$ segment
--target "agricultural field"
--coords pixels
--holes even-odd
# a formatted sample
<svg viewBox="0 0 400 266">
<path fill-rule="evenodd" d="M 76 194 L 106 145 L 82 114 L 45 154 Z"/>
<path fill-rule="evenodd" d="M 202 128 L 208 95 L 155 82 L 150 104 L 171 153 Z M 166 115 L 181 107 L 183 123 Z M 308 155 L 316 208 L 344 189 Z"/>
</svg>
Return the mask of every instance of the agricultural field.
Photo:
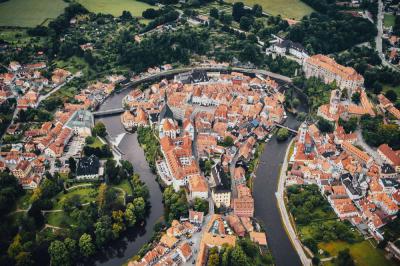
<svg viewBox="0 0 400 266">
<path fill-rule="evenodd" d="M 29 27 L 33 27 L 42 23 L 46 24 L 51 20 L 55 18 L 62 13 L 64 9 L 68 4 L 62 0 L 10 0 L 0 4 L 0 26 L 8 26 Z"/>
<path fill-rule="evenodd" d="M 299 0 L 243 0 L 242 2 L 246 5 L 251 7 L 255 4 L 260 4 L 262 7 L 264 12 L 274 15 L 280 15 L 285 18 L 300 20 L 304 16 L 309 14 L 314 10 L 304 3 Z M 233 0 L 227 0 L 227 2 L 233 3 L 239 1 Z"/>
<path fill-rule="evenodd" d="M 134 0 L 77 0 L 90 11 L 95 13 L 99 13 L 110 14 L 114 16 L 120 16 L 124 10 L 128 11 L 134 16 L 142 16 L 142 12 L 148 8 L 152 8 L 157 9 L 157 6 L 152 6 L 148 4 Z"/>
</svg>

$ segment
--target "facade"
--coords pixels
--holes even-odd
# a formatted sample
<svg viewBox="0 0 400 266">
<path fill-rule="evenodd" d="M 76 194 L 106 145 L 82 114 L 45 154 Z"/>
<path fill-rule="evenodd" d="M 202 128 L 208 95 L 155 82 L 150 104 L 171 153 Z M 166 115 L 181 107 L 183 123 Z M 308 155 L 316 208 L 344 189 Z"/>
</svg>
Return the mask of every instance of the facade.
<svg viewBox="0 0 400 266">
<path fill-rule="evenodd" d="M 362 87 L 365 79 L 352 68 L 343 66 L 337 63 L 331 58 L 324 55 L 318 54 L 308 58 L 304 60 L 303 69 L 307 78 L 313 77 L 317 77 L 322 79 L 326 83 L 331 83 L 335 81 L 338 86 L 342 89 L 348 89 L 353 90 L 359 87 Z"/>
</svg>

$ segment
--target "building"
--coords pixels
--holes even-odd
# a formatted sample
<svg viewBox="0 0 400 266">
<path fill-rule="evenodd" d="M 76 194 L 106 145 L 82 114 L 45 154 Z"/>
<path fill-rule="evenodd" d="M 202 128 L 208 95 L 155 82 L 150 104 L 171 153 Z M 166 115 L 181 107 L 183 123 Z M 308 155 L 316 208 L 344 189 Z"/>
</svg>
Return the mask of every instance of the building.
<svg viewBox="0 0 400 266">
<path fill-rule="evenodd" d="M 93 128 L 94 124 L 94 120 L 93 116 L 91 112 L 87 110 L 77 110 L 70 118 L 66 124 L 65 126 L 70 129 L 73 130 L 74 134 L 84 137 L 91 136 L 91 128 Z"/>
<path fill-rule="evenodd" d="M 354 90 L 359 87 L 363 87 L 364 79 L 360 74 L 358 74 L 354 68 L 348 67 L 343 66 L 335 62 L 335 60 L 325 55 L 317 54 L 305 59 L 303 65 L 303 69 L 307 78 L 313 77 L 317 77 L 322 79 L 326 83 L 331 83 L 335 81 L 338 86 L 342 89 L 347 89 Z"/>
<path fill-rule="evenodd" d="M 219 249 L 225 244 L 229 246 L 235 246 L 236 242 L 236 236 L 232 235 L 232 230 L 228 227 L 226 227 L 226 223 L 227 223 L 221 215 L 214 214 L 211 218 L 207 225 L 205 226 L 203 235 L 200 243 L 200 247 L 197 258 L 196 262 L 196 266 L 200 266 L 207 265 L 208 254 L 208 250 L 213 247 L 217 247 Z"/>
<path fill-rule="evenodd" d="M 76 173 L 76 177 L 78 180 L 87 179 L 96 179 L 102 174 L 100 170 L 100 163 L 99 158 L 94 155 L 89 156 L 91 157 L 84 157 L 79 160 L 77 167 Z"/>
<path fill-rule="evenodd" d="M 300 59 L 305 59 L 309 57 L 309 56 L 306 50 L 301 44 L 293 42 L 289 40 L 280 40 L 272 46 L 273 51 L 281 55 L 290 54 Z"/>
<path fill-rule="evenodd" d="M 391 165 L 395 170 L 395 171 L 399 173 L 400 171 L 400 150 L 396 151 L 395 151 L 387 144 L 383 144 L 378 147 L 377 151 L 384 161 Z"/>
<path fill-rule="evenodd" d="M 233 199 L 233 206 L 234 214 L 240 217 L 253 217 L 254 213 L 254 200 L 248 187 L 244 185 L 239 185 L 235 188 L 237 189 L 238 198 Z"/>
<path fill-rule="evenodd" d="M 212 184 L 211 187 L 211 193 L 212 199 L 214 203 L 217 208 L 224 207 L 230 207 L 231 203 L 231 185 L 230 180 L 226 175 L 221 165 L 220 164 L 216 164 L 212 169 L 211 173 L 211 177 L 210 179 Z"/>
<path fill-rule="evenodd" d="M 12 170 L 13 175 L 17 178 L 20 179 L 24 179 L 28 177 L 29 177 L 30 173 L 31 173 L 32 167 L 30 162 L 26 160 L 21 160 L 17 165 L 15 169 Z"/>
<path fill-rule="evenodd" d="M 190 193 L 190 197 L 193 201 L 195 198 L 206 199 L 208 198 L 208 186 L 207 182 L 203 176 L 199 175 L 194 175 L 189 178 L 188 186 Z"/>
</svg>

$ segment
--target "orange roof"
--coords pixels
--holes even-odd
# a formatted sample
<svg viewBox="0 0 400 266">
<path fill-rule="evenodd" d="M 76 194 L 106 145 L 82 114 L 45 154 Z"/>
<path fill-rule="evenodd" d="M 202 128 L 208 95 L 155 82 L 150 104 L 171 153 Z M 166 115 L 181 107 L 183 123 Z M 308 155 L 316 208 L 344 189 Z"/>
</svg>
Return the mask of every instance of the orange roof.
<svg viewBox="0 0 400 266">
<path fill-rule="evenodd" d="M 391 162 L 391 164 L 395 165 L 396 166 L 400 166 L 400 157 L 397 152 L 396 152 L 387 144 L 383 144 L 378 147 L 378 151 L 379 151 L 385 155 Z"/>
</svg>

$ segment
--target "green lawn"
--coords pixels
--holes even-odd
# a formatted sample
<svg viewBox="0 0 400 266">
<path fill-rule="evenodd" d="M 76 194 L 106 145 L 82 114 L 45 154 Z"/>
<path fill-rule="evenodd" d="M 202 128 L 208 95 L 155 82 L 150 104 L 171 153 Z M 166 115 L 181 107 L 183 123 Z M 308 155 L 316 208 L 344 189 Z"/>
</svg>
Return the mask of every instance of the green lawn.
<svg viewBox="0 0 400 266">
<path fill-rule="evenodd" d="M 71 72 L 71 73 L 75 73 L 79 71 L 82 71 L 86 76 L 89 67 L 85 60 L 82 58 L 75 56 L 72 57 L 65 61 L 63 60 L 59 60 L 55 61 L 55 66 L 58 68 L 62 68 L 67 70 Z"/>
<path fill-rule="evenodd" d="M 314 10 L 304 3 L 299 0 L 243 0 L 242 2 L 251 7 L 255 4 L 259 4 L 263 7 L 263 11 L 269 14 L 276 15 L 280 15 L 285 18 L 300 20 L 304 16 L 309 14 Z M 237 2 L 239 1 L 233 0 L 227 0 L 227 2 Z"/>
<path fill-rule="evenodd" d="M 60 227 L 64 227 L 67 225 L 72 225 L 73 222 L 71 218 L 63 212 L 53 212 L 55 213 L 50 213 L 46 214 L 46 218 L 47 222 L 45 223 L 55 226 Z"/>
<path fill-rule="evenodd" d="M 62 0 L 10 0 L 0 4 L 0 26 L 12 26 L 29 27 L 33 27 L 40 24 L 44 22 L 48 19 L 53 19 L 62 13 L 64 9 L 68 4 Z"/>
<path fill-rule="evenodd" d="M 332 242 L 319 244 L 319 248 L 323 249 L 325 251 L 329 252 L 330 256 L 337 256 L 338 252 L 348 247 L 351 255 L 355 261 L 356 265 L 371 266 L 379 265 L 382 266 L 388 266 L 397 265 L 393 261 L 389 261 L 384 257 L 384 253 L 383 251 L 372 246 L 370 242 L 366 241 L 358 242 L 360 243 L 350 244 L 345 242 L 338 241 Z"/>
<path fill-rule="evenodd" d="M 95 200 L 95 199 L 97 195 L 97 189 L 92 187 L 85 187 L 81 188 L 74 189 L 65 194 L 63 193 L 65 192 L 60 192 L 55 198 L 54 197 L 55 201 L 54 209 L 62 209 L 62 202 L 66 199 L 71 197 L 74 195 L 79 195 L 81 204 L 87 203 Z"/>
<path fill-rule="evenodd" d="M 133 16 L 141 16 L 143 11 L 149 8 L 157 9 L 157 6 L 152 6 L 143 2 L 132 0 L 78 0 L 78 2 L 85 6 L 89 10 L 92 12 L 110 14 L 114 16 L 120 16 L 124 10 L 130 11 Z"/>
<path fill-rule="evenodd" d="M 393 26 L 394 26 L 395 22 L 395 16 L 391 14 L 385 14 L 384 17 L 384 26 L 388 27 Z"/>
<path fill-rule="evenodd" d="M 28 208 L 30 204 L 30 200 L 32 193 L 32 191 L 26 191 L 26 194 L 18 199 L 17 204 L 17 208 L 20 209 L 26 209 Z"/>
<path fill-rule="evenodd" d="M 100 139 L 96 137 L 94 142 L 91 144 L 87 146 L 89 146 L 93 148 L 100 148 L 104 145 L 100 140 Z"/>
<path fill-rule="evenodd" d="M 124 180 L 119 184 L 114 187 L 117 187 L 122 189 L 128 194 L 126 195 L 131 195 L 132 193 L 131 185 L 130 185 L 129 181 L 125 179 L 126 180 Z"/>
</svg>

